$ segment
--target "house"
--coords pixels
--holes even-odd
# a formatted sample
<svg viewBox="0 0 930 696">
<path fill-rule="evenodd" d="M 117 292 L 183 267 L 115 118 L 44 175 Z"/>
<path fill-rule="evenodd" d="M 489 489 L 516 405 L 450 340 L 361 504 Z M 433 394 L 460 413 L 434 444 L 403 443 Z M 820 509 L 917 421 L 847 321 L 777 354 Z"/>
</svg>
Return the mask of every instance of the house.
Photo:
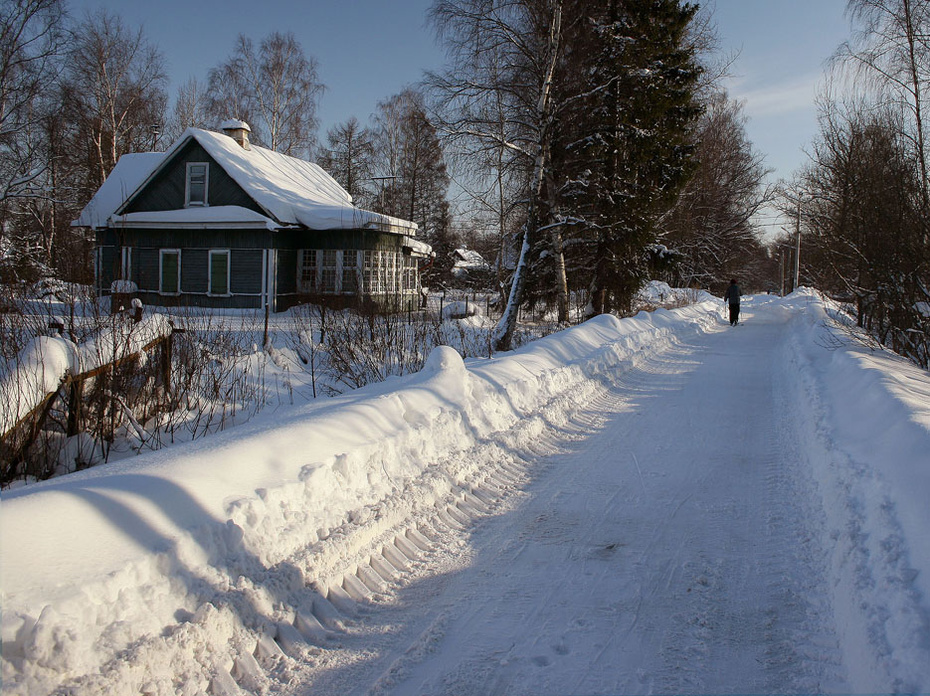
<svg viewBox="0 0 930 696">
<path fill-rule="evenodd" d="M 226 121 L 221 133 L 190 127 L 165 153 L 138 153 L 124 156 L 73 225 L 93 229 L 96 241 L 95 275 L 99 294 L 131 294 L 147 305 L 228 308 L 266 308 L 277 312 L 303 301 L 383 309 L 416 308 L 420 290 L 418 263 L 432 254 L 429 246 L 416 238 L 417 224 L 357 208 L 348 193 L 318 165 L 250 144 L 248 125 L 241 121 Z"/>
<path fill-rule="evenodd" d="M 478 252 L 467 248 L 457 248 L 452 254 L 453 265 L 451 271 L 453 277 L 459 282 L 472 283 L 486 283 L 490 275 L 491 267 Z"/>
</svg>

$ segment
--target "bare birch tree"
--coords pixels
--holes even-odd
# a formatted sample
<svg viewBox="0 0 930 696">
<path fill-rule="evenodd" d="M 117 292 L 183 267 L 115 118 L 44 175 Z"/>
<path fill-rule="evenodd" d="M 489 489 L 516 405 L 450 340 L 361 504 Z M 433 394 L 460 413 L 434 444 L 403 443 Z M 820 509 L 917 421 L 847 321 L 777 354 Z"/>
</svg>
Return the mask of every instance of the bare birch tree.
<svg viewBox="0 0 930 696">
<path fill-rule="evenodd" d="M 848 0 L 848 10 L 853 19 L 859 22 L 859 28 L 852 41 L 845 43 L 837 52 L 838 57 L 852 64 L 869 81 L 880 101 L 897 109 L 906 117 L 906 127 L 901 133 L 910 140 L 918 163 L 922 188 L 922 203 L 925 213 L 930 213 L 930 172 L 928 166 L 925 99 L 930 82 L 930 4 L 925 0 Z"/>
<path fill-rule="evenodd" d="M 683 287 L 695 286 L 723 291 L 728 278 L 745 273 L 761 256 L 761 244 L 752 223 L 753 216 L 773 198 L 773 188 L 765 184 L 766 169 L 761 155 L 753 149 L 745 130 L 746 118 L 743 114 L 741 105 L 723 92 L 717 92 L 708 99 L 707 109 L 700 119 L 695 136 L 697 168 L 669 214 L 663 218 L 661 241 L 675 252 L 678 260 L 671 272 L 669 280 Z"/>
<path fill-rule="evenodd" d="M 550 142 L 554 113 L 552 98 L 553 82 L 561 55 L 562 25 L 562 0 L 542 0 L 527 2 L 516 0 L 442 0 L 432 7 L 431 17 L 440 37 L 445 40 L 454 66 L 442 76 L 433 76 L 432 85 L 440 93 L 446 118 L 443 127 L 448 135 L 475 150 L 493 153 L 498 163 L 498 177 L 504 168 L 504 159 L 517 159 L 526 172 L 525 218 L 522 241 L 505 307 L 492 339 L 496 350 L 507 350 L 511 347 L 519 309 L 523 302 L 532 251 L 542 234 L 541 211 L 543 191 L 550 159 Z M 504 179 L 498 178 L 499 192 Z"/>
<path fill-rule="evenodd" d="M 33 280 L 49 266 L 51 241 L 48 225 L 37 231 L 32 215 L 34 210 L 49 210 L 53 207 L 54 193 L 48 184 L 52 174 L 45 129 L 47 118 L 56 111 L 48 95 L 58 76 L 65 47 L 64 9 L 60 0 L 5 0 L 0 7 L 0 281 Z"/>
<path fill-rule="evenodd" d="M 191 78 L 179 87 L 176 93 L 174 107 L 163 134 L 163 142 L 172 143 L 189 127 L 206 128 L 211 127 L 211 119 L 208 112 L 208 104 L 205 86 L 195 78 Z"/>
<path fill-rule="evenodd" d="M 45 169 L 44 159 L 41 155 L 41 140 L 38 136 L 44 111 L 38 102 L 43 91 L 55 80 L 60 69 L 60 59 L 64 49 L 64 11 L 61 0 L 4 0 L 0 10 L 0 202 L 16 197 L 44 195 L 34 184 Z"/>
<path fill-rule="evenodd" d="M 325 87 L 319 80 L 316 60 L 306 55 L 293 33 L 274 32 L 263 39 L 256 51 L 252 40 L 239 34 L 233 54 L 227 61 L 210 70 L 208 80 L 209 113 L 218 123 L 231 117 L 249 122 L 256 143 L 287 155 L 309 157 L 315 147 L 318 122 L 316 115 L 317 102 Z"/>
<path fill-rule="evenodd" d="M 378 183 L 374 208 L 381 212 L 416 222 L 436 254 L 437 262 L 432 270 L 445 269 L 446 264 L 451 267 L 451 233 L 449 205 L 446 197 L 449 185 L 443 149 L 434 127 L 426 111 L 422 94 L 414 89 L 408 88 L 379 103 L 372 125 L 372 141 L 374 150 L 373 171 Z"/>
<path fill-rule="evenodd" d="M 369 129 L 362 126 L 354 116 L 332 127 L 327 133 L 326 147 L 322 149 L 318 163 L 339 182 L 353 198 L 356 204 L 362 207 L 370 207 L 373 203 L 373 161 L 374 153 L 373 134 Z"/>
<path fill-rule="evenodd" d="M 86 193 L 91 194 L 101 185 L 123 153 L 152 150 L 153 127 L 163 124 L 167 101 L 165 63 L 162 53 L 149 42 L 141 28 L 132 29 L 117 15 L 102 11 L 87 16 L 76 28 L 62 89 L 65 119 L 75 135 L 71 146 L 76 148 L 87 163 Z"/>
</svg>

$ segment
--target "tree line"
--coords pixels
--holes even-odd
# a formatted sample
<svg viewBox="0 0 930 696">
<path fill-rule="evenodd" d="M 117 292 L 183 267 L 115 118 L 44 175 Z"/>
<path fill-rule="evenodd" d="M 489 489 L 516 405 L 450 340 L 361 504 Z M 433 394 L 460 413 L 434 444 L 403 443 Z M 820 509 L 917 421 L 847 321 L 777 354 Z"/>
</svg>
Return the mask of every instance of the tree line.
<svg viewBox="0 0 930 696">
<path fill-rule="evenodd" d="M 810 163 L 799 172 L 783 194 L 782 207 L 794 223 L 793 233 L 800 236 L 800 265 L 802 280 L 847 303 L 858 325 L 886 345 L 926 367 L 930 366 L 930 181 L 927 147 L 927 97 L 930 84 L 930 4 L 925 0 L 849 0 L 848 12 L 854 23 L 853 36 L 835 53 L 830 79 L 820 98 L 820 132 L 811 149 Z"/>
<path fill-rule="evenodd" d="M 751 219 L 768 198 L 763 161 L 747 139 L 741 107 L 720 86 L 727 64 L 717 54 L 711 15 L 694 4 L 672 0 L 435 0 L 428 18 L 448 56 L 447 68 L 380 102 L 366 125 L 352 115 L 320 137 L 316 108 L 323 91 L 316 58 L 306 55 L 293 33 L 273 33 L 259 40 L 242 35 L 202 80 L 191 79 L 169 100 L 165 56 L 139 29 L 104 11 L 73 19 L 63 0 L 3 0 L 0 57 L 0 272 L 5 285 L 47 275 L 83 283 L 90 281 L 92 241 L 68 226 L 124 153 L 164 149 L 189 126 L 212 128 L 231 116 L 249 122 L 255 143 L 295 156 L 315 159 L 349 191 L 360 206 L 418 222 L 437 254 L 430 282 L 447 280 L 452 249 L 465 241 L 495 260 L 496 286 L 502 297 L 503 317 L 494 338 L 498 349 L 509 347 L 519 307 L 544 302 L 567 322 L 569 297 L 584 296 L 587 314 L 627 311 L 637 290 L 649 277 L 717 291 L 733 273 L 761 286 L 768 258 Z M 456 194 L 454 209 L 448 193 L 454 179 Z"/>
</svg>

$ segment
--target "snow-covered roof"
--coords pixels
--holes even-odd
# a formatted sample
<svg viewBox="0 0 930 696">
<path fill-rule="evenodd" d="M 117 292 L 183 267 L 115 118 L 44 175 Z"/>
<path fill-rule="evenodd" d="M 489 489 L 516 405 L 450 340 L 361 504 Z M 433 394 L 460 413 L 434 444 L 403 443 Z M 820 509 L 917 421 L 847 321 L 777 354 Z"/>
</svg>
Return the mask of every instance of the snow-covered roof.
<svg viewBox="0 0 930 696">
<path fill-rule="evenodd" d="M 110 217 L 127 198 L 137 190 L 155 168 L 159 166 L 164 159 L 164 153 L 133 153 L 123 155 L 103 184 L 83 210 L 80 215 L 72 224 L 76 226 L 97 228 L 106 226 Z"/>
<path fill-rule="evenodd" d="M 414 255 L 426 257 L 431 255 L 433 253 L 432 248 L 429 244 L 411 237 L 406 237 L 403 243 L 404 245 L 410 247 Z"/>
<path fill-rule="evenodd" d="M 120 227 L 150 227 L 154 225 L 161 227 L 182 227 L 189 228 L 194 226 L 253 227 L 264 227 L 276 230 L 279 226 L 275 221 L 264 215 L 240 206 L 208 206 L 204 207 L 162 211 L 147 211 L 115 216 L 113 222 Z"/>
<path fill-rule="evenodd" d="M 267 217 L 279 227 L 300 226 L 315 230 L 372 228 L 387 232 L 411 235 L 416 233 L 417 225 L 412 222 L 361 209 L 354 206 L 350 195 L 324 170 L 314 163 L 253 145 L 247 151 L 228 135 L 190 127 L 166 153 L 149 153 L 145 155 L 147 168 L 139 179 L 142 160 L 140 155 L 128 155 L 121 159 L 107 181 L 74 224 L 95 227 L 104 226 L 111 217 L 114 224 L 139 222 L 152 219 L 139 213 L 120 215 L 120 211 L 132 197 L 158 174 L 189 141 L 195 140 L 264 211 Z M 131 166 L 120 167 L 125 157 L 132 157 Z M 201 216 L 183 208 L 183 215 Z M 97 201 L 99 195 L 106 189 L 108 194 Z"/>
<path fill-rule="evenodd" d="M 476 251 L 465 248 L 459 248 L 454 251 L 457 258 L 454 264 L 455 268 L 468 269 L 487 269 L 489 266 L 482 256 Z"/>
</svg>

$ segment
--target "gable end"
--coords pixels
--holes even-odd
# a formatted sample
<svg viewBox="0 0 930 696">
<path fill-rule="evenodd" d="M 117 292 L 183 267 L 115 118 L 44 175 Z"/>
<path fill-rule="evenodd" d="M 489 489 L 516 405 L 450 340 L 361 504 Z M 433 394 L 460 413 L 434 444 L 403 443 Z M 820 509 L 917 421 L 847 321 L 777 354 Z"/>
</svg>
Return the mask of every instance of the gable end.
<svg viewBox="0 0 930 696">
<path fill-rule="evenodd" d="M 192 138 L 160 167 L 138 192 L 122 205 L 117 214 L 158 211 L 180 210 L 186 208 L 188 164 L 206 163 L 210 169 L 207 179 L 207 206 L 239 206 L 263 215 L 268 215 L 225 171 L 216 161 L 195 139 Z"/>
</svg>

